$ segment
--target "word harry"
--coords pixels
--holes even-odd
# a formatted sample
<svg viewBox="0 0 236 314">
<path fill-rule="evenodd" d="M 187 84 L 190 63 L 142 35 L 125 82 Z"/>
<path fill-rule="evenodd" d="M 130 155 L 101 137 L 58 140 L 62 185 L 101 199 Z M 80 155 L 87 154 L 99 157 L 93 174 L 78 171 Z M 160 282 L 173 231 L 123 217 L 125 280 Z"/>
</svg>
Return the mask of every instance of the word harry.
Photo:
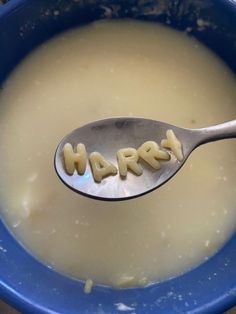
<svg viewBox="0 0 236 314">
<path fill-rule="evenodd" d="M 143 169 L 138 162 L 140 158 L 143 160 L 153 168 L 157 170 L 160 169 L 161 165 L 160 161 L 166 161 L 170 159 L 170 154 L 166 151 L 162 150 L 156 142 L 152 141 L 147 141 L 138 148 L 137 150 L 133 148 L 124 148 L 117 151 L 117 158 L 119 173 L 121 177 L 126 177 L 128 170 L 139 176 L 143 173 Z M 73 175 L 75 170 L 76 170 L 79 175 L 83 175 L 86 171 L 87 159 L 87 152 L 84 144 L 78 144 L 75 152 L 71 144 L 66 143 L 63 148 L 64 161 L 65 169 L 68 175 Z M 118 171 L 115 165 L 108 161 L 98 152 L 92 152 L 89 157 L 89 161 L 94 179 L 97 182 L 101 182 L 103 178 L 112 175 L 116 175 Z M 168 130 L 166 133 L 167 138 L 161 141 L 161 146 L 167 149 L 170 149 L 179 162 L 183 159 L 182 146 L 172 130 Z"/>
</svg>

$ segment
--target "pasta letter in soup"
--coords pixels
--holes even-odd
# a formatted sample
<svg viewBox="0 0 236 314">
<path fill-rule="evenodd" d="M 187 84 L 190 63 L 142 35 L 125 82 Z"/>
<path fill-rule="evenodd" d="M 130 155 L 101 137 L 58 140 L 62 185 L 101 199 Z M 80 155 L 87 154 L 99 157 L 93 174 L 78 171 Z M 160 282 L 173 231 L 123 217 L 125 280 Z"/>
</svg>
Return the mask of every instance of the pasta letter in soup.
<svg viewBox="0 0 236 314">
<path fill-rule="evenodd" d="M 66 143 L 63 149 L 65 167 L 67 174 L 72 175 L 74 175 L 73 174 L 75 170 L 79 173 L 78 174 L 82 175 L 85 173 L 87 161 L 87 156 L 86 149 L 84 145 L 85 144 L 78 144 L 75 153 L 72 146 L 70 143 Z"/>
<path fill-rule="evenodd" d="M 141 167 L 138 163 L 139 156 L 137 150 L 133 148 L 123 148 L 125 149 L 120 149 L 117 153 L 117 158 L 119 170 L 120 175 L 126 178 L 128 170 L 130 170 L 135 174 L 139 176 L 140 175 L 144 172 L 143 171 Z"/>
<path fill-rule="evenodd" d="M 91 293 L 93 285 L 93 281 L 91 279 L 87 279 L 85 282 L 84 289 L 84 293 L 89 294 Z"/>
<path fill-rule="evenodd" d="M 160 149 L 158 144 L 156 142 L 152 141 L 148 141 L 144 143 L 138 148 L 138 153 L 141 158 L 156 170 L 160 169 L 161 165 L 159 161 L 160 160 L 168 160 L 170 159 L 170 155 L 166 152 Z"/>
<path fill-rule="evenodd" d="M 91 153 L 89 158 L 93 176 L 95 181 L 97 182 L 101 182 L 104 177 L 117 174 L 117 168 L 110 162 L 105 159 L 101 154 L 97 152 L 92 152 L 94 153 Z"/>
</svg>

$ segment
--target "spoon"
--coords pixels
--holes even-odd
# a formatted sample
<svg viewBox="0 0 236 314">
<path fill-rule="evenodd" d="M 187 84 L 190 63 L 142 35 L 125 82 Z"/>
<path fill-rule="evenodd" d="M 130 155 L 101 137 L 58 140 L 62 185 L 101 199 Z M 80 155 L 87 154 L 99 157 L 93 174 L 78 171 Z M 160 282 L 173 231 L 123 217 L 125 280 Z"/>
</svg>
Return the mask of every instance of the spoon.
<svg viewBox="0 0 236 314">
<path fill-rule="evenodd" d="M 93 122 L 76 129 L 62 139 L 57 148 L 55 153 L 54 164 L 57 174 L 64 184 L 74 191 L 83 195 L 91 198 L 109 201 L 116 201 L 125 200 L 141 196 L 158 188 L 174 176 L 178 172 L 194 149 L 203 144 L 223 139 L 236 137 L 236 120 L 205 128 L 195 129 L 189 129 L 177 127 L 173 125 L 162 122 L 149 119 L 128 117 L 121 117 L 105 119 Z M 179 162 L 173 154 L 168 162 L 163 162 L 161 167 L 158 171 L 152 168 L 147 164 L 141 162 L 143 170 L 143 175 L 137 176 L 130 172 L 128 172 L 127 178 L 123 179 L 118 175 L 105 177 L 100 183 L 95 182 L 90 167 L 87 165 L 85 173 L 81 176 L 76 172 L 72 175 L 68 175 L 65 170 L 63 156 L 63 148 L 66 143 L 70 143 L 74 148 L 80 143 L 85 144 L 87 151 L 87 155 L 95 151 L 100 153 L 108 160 L 117 166 L 116 154 L 119 149 L 130 147 L 137 148 L 147 141 L 154 141 L 160 144 L 162 139 L 166 139 L 166 130 L 172 130 L 182 144 L 183 159 Z"/>
</svg>

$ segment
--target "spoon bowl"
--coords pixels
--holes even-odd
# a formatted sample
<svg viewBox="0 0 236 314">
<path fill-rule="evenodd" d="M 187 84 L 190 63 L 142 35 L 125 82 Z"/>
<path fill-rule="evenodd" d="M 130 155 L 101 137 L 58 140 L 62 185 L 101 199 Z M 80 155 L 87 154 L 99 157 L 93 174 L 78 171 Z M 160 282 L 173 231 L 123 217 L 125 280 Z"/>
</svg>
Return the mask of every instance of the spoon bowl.
<svg viewBox="0 0 236 314">
<path fill-rule="evenodd" d="M 129 117 L 120 117 L 116 118 L 110 118 L 93 122 L 76 129 L 62 139 L 57 148 L 55 154 L 54 164 L 56 172 L 63 183 L 76 192 L 89 197 L 102 200 L 113 201 L 120 201 L 135 198 L 155 190 L 169 180 L 181 169 L 191 152 L 198 146 L 205 143 L 218 140 L 225 138 L 231 138 L 236 136 L 236 120 L 207 128 L 197 129 L 188 129 L 175 126 L 167 123 L 149 119 Z M 179 162 L 171 152 L 170 156 L 170 160 L 161 162 L 161 168 L 157 170 L 154 169 L 144 162 L 140 161 L 143 169 L 143 174 L 139 177 L 129 171 L 125 179 L 118 175 L 106 177 L 99 183 L 95 182 L 91 169 L 88 165 L 83 175 L 78 175 L 75 171 L 73 175 L 68 175 L 65 170 L 63 156 L 63 148 L 66 143 L 70 143 L 72 147 L 76 147 L 78 143 L 83 143 L 86 147 L 88 155 L 94 152 L 98 152 L 102 154 L 104 158 L 117 166 L 116 154 L 119 149 L 130 147 L 137 148 L 147 141 L 154 141 L 160 144 L 162 139 L 165 139 L 167 130 L 172 130 L 182 144 L 183 159 Z"/>
</svg>

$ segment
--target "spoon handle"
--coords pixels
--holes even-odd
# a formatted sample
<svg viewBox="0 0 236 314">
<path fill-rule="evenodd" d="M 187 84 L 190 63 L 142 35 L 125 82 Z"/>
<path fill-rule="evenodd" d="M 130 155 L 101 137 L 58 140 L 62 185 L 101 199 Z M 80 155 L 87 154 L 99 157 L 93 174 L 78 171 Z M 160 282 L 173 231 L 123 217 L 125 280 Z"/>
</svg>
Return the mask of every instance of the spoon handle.
<svg viewBox="0 0 236 314">
<path fill-rule="evenodd" d="M 194 130 L 197 131 L 198 135 L 198 145 L 201 145 L 206 143 L 220 140 L 230 138 L 236 138 L 236 120 L 232 120 L 224 123 L 204 128 Z"/>
</svg>

